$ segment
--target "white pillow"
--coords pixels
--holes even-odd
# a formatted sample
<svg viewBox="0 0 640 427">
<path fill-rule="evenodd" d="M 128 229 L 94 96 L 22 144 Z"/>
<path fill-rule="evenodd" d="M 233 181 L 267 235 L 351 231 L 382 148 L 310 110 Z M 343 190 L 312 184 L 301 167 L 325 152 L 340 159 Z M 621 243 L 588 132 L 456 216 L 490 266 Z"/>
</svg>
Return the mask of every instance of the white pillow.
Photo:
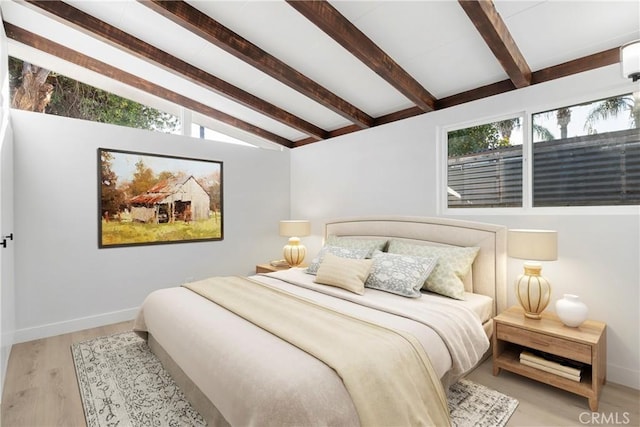
<svg viewBox="0 0 640 427">
<path fill-rule="evenodd" d="M 317 283 L 338 287 L 360 295 L 364 294 L 365 283 L 373 262 L 371 259 L 354 259 L 342 258 L 327 252 L 317 272 L 316 278 L 313 280 Z"/>
</svg>

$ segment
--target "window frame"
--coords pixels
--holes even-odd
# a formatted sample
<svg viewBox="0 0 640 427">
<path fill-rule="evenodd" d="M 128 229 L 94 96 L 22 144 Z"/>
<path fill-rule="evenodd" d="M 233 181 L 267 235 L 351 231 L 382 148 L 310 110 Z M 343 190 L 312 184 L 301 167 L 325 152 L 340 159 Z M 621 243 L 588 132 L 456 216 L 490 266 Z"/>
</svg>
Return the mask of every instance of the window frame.
<svg viewBox="0 0 640 427">
<path fill-rule="evenodd" d="M 471 127 L 517 118 L 522 118 L 523 145 L 523 178 L 522 206 L 525 206 L 528 197 L 524 189 L 528 186 L 526 168 L 528 161 L 528 155 L 525 151 L 525 139 L 528 138 L 527 131 L 530 128 L 525 111 L 520 111 L 515 113 L 485 117 L 480 119 L 458 123 L 446 126 L 441 126 L 437 128 L 437 154 L 438 186 L 436 194 L 438 198 L 439 213 L 447 215 L 459 215 L 463 213 L 466 215 L 474 215 L 492 213 L 510 214 L 523 208 L 514 206 L 510 207 L 489 207 L 467 208 L 450 208 L 448 205 L 448 198 L 446 189 L 448 185 L 448 133 L 454 131 Z"/>
<path fill-rule="evenodd" d="M 436 208 L 439 215 L 449 216 L 526 215 L 629 215 L 640 214 L 640 205 L 565 206 L 557 207 L 533 207 L 533 180 L 532 160 L 533 151 L 532 128 L 532 116 L 541 112 L 550 111 L 564 107 L 569 107 L 585 103 L 622 95 L 638 89 L 618 86 L 612 89 L 598 91 L 594 93 L 567 98 L 561 101 L 549 102 L 531 107 L 512 113 L 499 114 L 461 122 L 436 127 L 436 165 L 437 175 Z M 522 207 L 449 208 L 446 189 L 448 184 L 447 164 L 448 158 L 448 132 L 503 120 L 522 117 L 523 121 L 523 172 Z"/>
</svg>

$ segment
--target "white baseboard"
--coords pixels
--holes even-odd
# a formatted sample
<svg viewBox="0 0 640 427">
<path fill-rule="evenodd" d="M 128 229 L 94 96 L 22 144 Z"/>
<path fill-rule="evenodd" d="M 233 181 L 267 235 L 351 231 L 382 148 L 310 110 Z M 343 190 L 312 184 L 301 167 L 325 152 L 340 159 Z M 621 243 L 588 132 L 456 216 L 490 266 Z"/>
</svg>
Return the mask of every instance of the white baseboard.
<svg viewBox="0 0 640 427">
<path fill-rule="evenodd" d="M 15 330 L 14 341 L 15 344 L 32 340 L 54 336 L 77 331 L 106 325 L 134 319 L 139 309 L 139 307 L 106 313 L 98 315 L 74 319 L 32 327 Z"/>
<path fill-rule="evenodd" d="M 1 402 L 1 398 L 4 387 L 4 381 L 6 377 L 6 372 L 8 365 L 8 361 L 12 345 L 14 341 L 14 332 L 8 332 L 1 335 L 0 340 L 0 404 Z"/>
<path fill-rule="evenodd" d="M 640 372 L 630 369 L 610 364 L 607 364 L 607 383 L 610 382 L 622 385 L 639 390 L 640 390 Z"/>
</svg>

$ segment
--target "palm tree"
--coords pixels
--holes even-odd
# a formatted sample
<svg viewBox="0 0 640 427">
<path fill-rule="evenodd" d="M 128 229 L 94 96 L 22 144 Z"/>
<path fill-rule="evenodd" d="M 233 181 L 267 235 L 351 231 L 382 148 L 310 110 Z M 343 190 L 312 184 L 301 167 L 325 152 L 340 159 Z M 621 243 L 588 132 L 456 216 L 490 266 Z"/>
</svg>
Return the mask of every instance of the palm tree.
<svg viewBox="0 0 640 427">
<path fill-rule="evenodd" d="M 599 120 L 605 120 L 616 117 L 625 111 L 629 111 L 630 128 L 636 128 L 640 127 L 640 92 L 634 92 L 631 96 L 627 95 L 609 98 L 598 103 L 595 106 L 589 113 L 585 121 L 584 129 L 593 129 L 595 123 Z"/>
<path fill-rule="evenodd" d="M 568 135 L 568 125 L 571 119 L 571 107 L 563 107 L 556 110 L 549 111 L 544 113 L 540 113 L 542 118 L 551 118 L 554 111 L 558 126 L 560 129 L 560 139 L 566 139 Z M 558 138 L 547 128 L 535 123 L 535 117 L 532 126 L 534 134 L 538 136 L 540 141 L 550 141 Z"/>
<path fill-rule="evenodd" d="M 560 128 L 561 134 L 560 139 L 566 139 L 568 135 L 567 127 L 571 119 L 571 109 L 566 107 L 556 109 L 556 114 L 557 122 Z"/>
<path fill-rule="evenodd" d="M 501 146 L 510 146 L 510 140 L 513 130 L 521 127 L 520 118 L 515 118 L 513 119 L 509 119 L 494 123 L 496 127 L 502 136 L 502 143 L 498 144 Z"/>
<path fill-rule="evenodd" d="M 555 138 L 552 132 L 547 128 L 538 124 L 534 123 L 533 123 L 532 127 L 533 129 L 533 133 L 538 137 L 538 141 L 534 139 L 534 142 L 543 141 L 550 141 L 554 139 L 556 139 Z"/>
</svg>

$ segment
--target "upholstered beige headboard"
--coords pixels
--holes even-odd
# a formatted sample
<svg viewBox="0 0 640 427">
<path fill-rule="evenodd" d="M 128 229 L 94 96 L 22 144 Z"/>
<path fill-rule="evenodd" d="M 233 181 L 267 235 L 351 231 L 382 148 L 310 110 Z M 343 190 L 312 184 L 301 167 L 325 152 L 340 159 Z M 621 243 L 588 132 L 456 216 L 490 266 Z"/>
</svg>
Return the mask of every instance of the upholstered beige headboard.
<svg viewBox="0 0 640 427">
<path fill-rule="evenodd" d="M 330 235 L 358 237 L 369 237 L 407 240 L 419 244 L 459 246 L 466 247 L 479 247 L 480 249 L 469 276 L 465 281 L 466 291 L 491 296 L 494 300 L 494 315 L 507 308 L 506 278 L 506 260 L 507 228 L 499 225 L 441 218 L 422 217 L 380 216 L 382 217 L 361 217 L 332 220 L 325 224 L 325 237 Z"/>
</svg>

